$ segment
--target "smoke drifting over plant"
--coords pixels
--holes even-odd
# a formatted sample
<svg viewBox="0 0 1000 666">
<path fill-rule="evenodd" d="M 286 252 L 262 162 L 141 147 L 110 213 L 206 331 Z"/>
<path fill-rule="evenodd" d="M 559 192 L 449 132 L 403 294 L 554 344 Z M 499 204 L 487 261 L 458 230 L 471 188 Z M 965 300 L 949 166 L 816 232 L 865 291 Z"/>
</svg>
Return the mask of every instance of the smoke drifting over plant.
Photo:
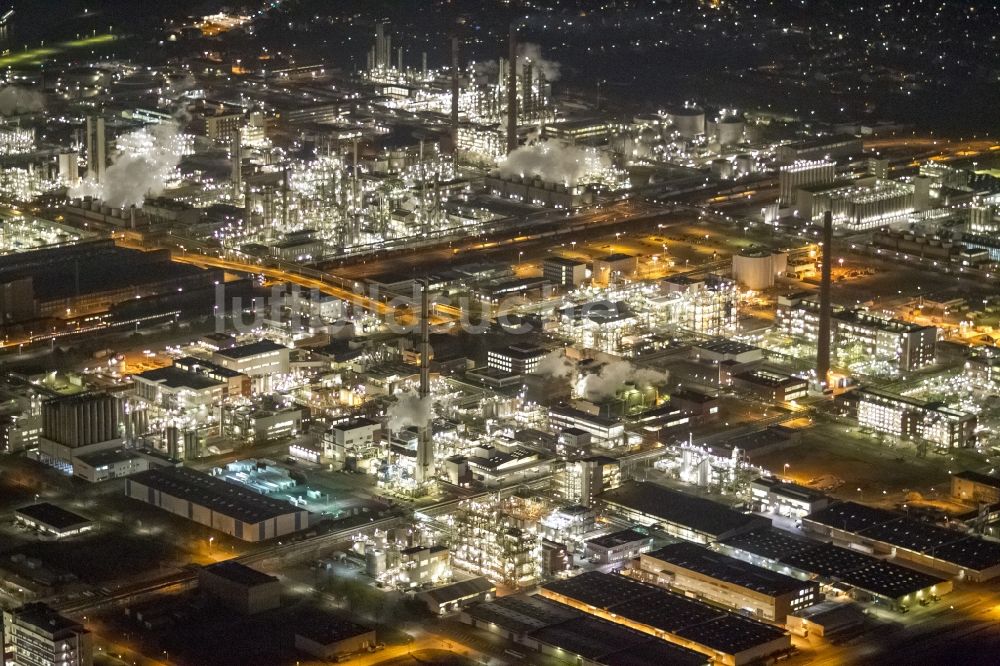
<svg viewBox="0 0 1000 666">
<path fill-rule="evenodd" d="M 416 391 L 411 390 L 399 394 L 396 401 L 387 409 L 387 425 L 390 432 L 396 432 L 408 426 L 413 426 L 420 428 L 428 425 L 433 417 L 433 401 L 431 397 L 420 398 Z"/>
<path fill-rule="evenodd" d="M 42 111 L 45 107 L 45 96 L 39 92 L 17 86 L 7 86 L 0 89 L 0 115 L 5 116 Z"/>
<path fill-rule="evenodd" d="M 551 82 L 557 81 L 561 75 L 561 66 L 559 62 L 548 60 L 541 55 L 541 48 L 538 44 L 530 43 L 519 43 L 517 51 L 518 63 L 522 65 L 528 61 L 538 71 L 546 81 Z"/>
<path fill-rule="evenodd" d="M 112 207 L 142 206 L 145 198 L 159 196 L 166 188 L 184 153 L 184 141 L 177 126 L 171 122 L 142 128 L 118 137 L 116 150 L 112 155 L 102 183 L 86 180 L 69 190 L 69 197 L 93 196 Z"/>
<path fill-rule="evenodd" d="M 588 179 L 610 168 L 611 162 L 607 156 L 592 148 L 583 148 L 554 141 L 545 141 L 529 146 L 523 146 L 510 153 L 500 165 L 500 174 L 505 177 L 538 177 L 547 182 L 561 183 L 567 186 L 579 185 Z"/>
<path fill-rule="evenodd" d="M 575 365 L 566 356 L 562 350 L 554 350 L 544 357 L 538 364 L 533 374 L 544 375 L 557 379 L 570 378 L 576 370 Z"/>
<path fill-rule="evenodd" d="M 581 377 L 577 387 L 578 394 L 587 399 L 593 401 L 601 400 L 612 397 L 628 383 L 634 384 L 640 388 L 645 388 L 664 385 L 669 379 L 668 373 L 646 368 L 638 368 L 627 361 L 622 360 L 611 362 L 601 367 L 598 372 Z"/>
</svg>

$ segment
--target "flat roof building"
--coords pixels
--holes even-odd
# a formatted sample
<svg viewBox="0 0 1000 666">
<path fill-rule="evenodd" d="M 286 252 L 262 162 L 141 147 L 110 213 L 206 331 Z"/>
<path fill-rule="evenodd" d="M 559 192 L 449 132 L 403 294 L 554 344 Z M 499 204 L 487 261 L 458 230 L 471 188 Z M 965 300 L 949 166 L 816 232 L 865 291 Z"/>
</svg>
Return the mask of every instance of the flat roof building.
<svg viewBox="0 0 1000 666">
<path fill-rule="evenodd" d="M 278 578 L 261 572 L 232 560 L 228 560 L 206 566 L 199 571 L 199 588 L 220 601 L 229 608 L 241 614 L 248 615 L 276 608 L 280 605 L 281 586 Z"/>
<path fill-rule="evenodd" d="M 227 369 L 255 378 L 256 383 L 260 390 L 269 390 L 271 375 L 288 374 L 290 367 L 290 349 L 277 343 L 265 339 L 249 344 L 217 350 L 212 355 L 213 362 Z"/>
<path fill-rule="evenodd" d="M 751 482 L 750 490 L 752 499 L 759 511 L 765 513 L 774 513 L 778 515 L 797 519 L 827 507 L 830 503 L 830 498 L 823 493 L 808 487 L 771 477 L 761 477 Z"/>
<path fill-rule="evenodd" d="M 648 582 L 736 610 L 749 612 L 759 619 L 783 624 L 788 614 L 805 608 L 822 600 L 818 583 L 805 581 L 745 562 L 691 543 L 678 542 L 641 555 L 638 574 Z"/>
<path fill-rule="evenodd" d="M 789 402 L 803 398 L 808 394 L 808 382 L 804 379 L 775 371 L 760 369 L 754 369 L 732 375 L 732 385 L 735 389 L 749 393 L 762 400 L 773 402 Z"/>
<path fill-rule="evenodd" d="M 1000 502 L 1000 477 L 967 470 L 951 474 L 951 494 L 954 498 L 970 502 L 993 504 Z"/>
<path fill-rule="evenodd" d="M 965 448 L 975 445 L 978 422 L 977 415 L 950 407 L 942 403 L 927 401 L 874 388 L 862 387 L 844 394 L 838 398 L 846 414 L 856 419 L 859 425 L 897 437 L 931 445 L 940 449 Z"/>
<path fill-rule="evenodd" d="M 889 560 L 877 558 L 860 551 L 806 538 L 774 528 L 727 539 L 722 545 L 723 551 L 756 565 L 805 580 L 816 580 L 839 591 L 848 588 L 851 596 L 858 600 L 875 602 L 896 610 L 922 600 L 942 596 L 952 591 L 952 582 L 901 565 Z"/>
<path fill-rule="evenodd" d="M 695 651 L 725 666 L 741 666 L 787 651 L 791 644 L 789 635 L 775 627 L 732 614 L 704 603 L 623 576 L 592 571 L 564 580 L 548 583 L 542 586 L 540 595 L 589 614 L 662 639 L 672 644 Z"/>
<path fill-rule="evenodd" d="M 140 472 L 126 479 L 126 495 L 130 498 L 148 503 L 172 513 L 246 541 L 257 542 L 286 535 L 309 527 L 309 512 L 298 508 L 287 502 L 264 496 L 249 489 L 185 467 L 162 467 Z"/>
<path fill-rule="evenodd" d="M 580 286 L 586 280 L 587 274 L 586 262 L 560 257 L 550 257 L 543 260 L 543 278 L 552 284 L 570 289 Z"/>
<path fill-rule="evenodd" d="M 880 554 L 891 554 L 898 560 L 914 564 L 946 575 L 977 582 L 983 582 L 1000 575 L 1000 543 L 983 539 L 966 533 L 930 525 L 887 511 L 864 506 L 853 502 L 842 502 L 802 518 L 802 526 L 807 532 Z"/>
<path fill-rule="evenodd" d="M 13 610 L 3 610 L 3 622 L 4 654 L 13 658 L 5 663 L 17 666 L 45 666 L 57 664 L 61 666 L 91 666 L 93 662 L 93 635 L 77 622 L 60 615 L 47 605 L 40 603 L 31 603 Z"/>
<path fill-rule="evenodd" d="M 60 538 L 76 535 L 90 531 L 94 528 L 94 523 L 89 519 L 50 503 L 38 503 L 15 510 L 15 522 L 37 530 L 42 533 Z"/>
<path fill-rule="evenodd" d="M 124 477 L 145 470 L 149 468 L 149 458 L 134 450 L 126 449 L 109 449 L 87 454 L 76 456 L 72 459 L 73 475 L 93 483 Z"/>
<path fill-rule="evenodd" d="M 295 630 L 294 643 L 296 648 L 310 655 L 326 661 L 334 660 L 341 656 L 361 652 L 376 645 L 376 633 L 374 628 L 362 625 L 333 615 L 316 613 L 312 616 L 299 619 Z"/>
<path fill-rule="evenodd" d="M 586 554 L 602 564 L 606 564 L 629 560 L 649 550 L 652 546 L 653 538 L 647 534 L 633 529 L 625 529 L 587 540 L 586 545 Z"/>
<path fill-rule="evenodd" d="M 647 526 L 660 524 L 665 531 L 673 536 L 698 543 L 709 543 L 771 525 L 771 521 L 767 518 L 741 513 L 716 502 L 679 492 L 653 483 L 633 481 L 601 494 L 600 499 L 607 508 L 632 522 Z"/>
<path fill-rule="evenodd" d="M 541 360 L 548 355 L 549 351 L 536 345 L 515 344 L 501 349 L 488 351 L 488 366 L 515 375 L 521 375 L 535 372 Z"/>
</svg>

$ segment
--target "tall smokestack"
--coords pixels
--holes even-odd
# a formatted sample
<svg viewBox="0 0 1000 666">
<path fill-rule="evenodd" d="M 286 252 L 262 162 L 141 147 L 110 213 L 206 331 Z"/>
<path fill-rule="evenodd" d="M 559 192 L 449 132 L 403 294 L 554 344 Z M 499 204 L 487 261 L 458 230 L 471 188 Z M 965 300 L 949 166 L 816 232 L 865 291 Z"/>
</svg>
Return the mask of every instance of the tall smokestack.
<svg viewBox="0 0 1000 666">
<path fill-rule="evenodd" d="M 823 252 L 821 268 L 820 306 L 818 335 L 817 344 L 817 380 L 825 387 L 829 382 L 831 346 L 831 316 L 832 312 L 831 295 L 833 225 L 831 211 L 826 211 L 824 215 L 823 230 Z"/>
<path fill-rule="evenodd" d="M 234 202 L 242 192 L 242 155 L 241 132 L 239 128 L 230 136 L 231 167 L 231 179 Z"/>
<path fill-rule="evenodd" d="M 459 126 L 459 40 L 457 35 L 453 35 L 451 41 L 451 122 L 452 142 L 453 150 L 457 150 Z"/>
<path fill-rule="evenodd" d="M 86 117 L 86 146 L 87 168 L 87 178 L 93 180 L 95 177 L 95 151 L 93 125 L 94 118 L 91 116 Z"/>
<path fill-rule="evenodd" d="M 103 183 L 107 157 L 106 148 L 105 119 L 100 116 L 88 116 L 86 121 L 87 143 L 87 153 L 88 165 L 87 174 L 89 178 L 99 183 Z"/>
<path fill-rule="evenodd" d="M 105 172 L 107 164 L 106 147 L 107 149 L 105 130 L 105 120 L 102 116 L 97 119 L 97 168 L 98 182 L 104 183 L 105 179 Z"/>
<path fill-rule="evenodd" d="M 518 124 L 517 117 L 518 108 L 517 99 L 517 31 L 516 23 L 510 26 L 509 41 L 508 67 L 507 84 L 507 150 L 508 154 L 517 149 L 518 145 L 517 128 Z"/>
<path fill-rule="evenodd" d="M 420 321 L 420 343 L 419 347 L 420 361 L 420 377 L 419 396 L 421 400 L 428 400 L 430 395 L 429 376 L 429 283 L 425 278 L 422 282 Z M 431 438 L 431 423 L 425 423 L 420 428 L 418 434 L 416 469 L 416 480 L 418 484 L 423 484 L 431 479 L 434 468 L 434 453 Z"/>
</svg>

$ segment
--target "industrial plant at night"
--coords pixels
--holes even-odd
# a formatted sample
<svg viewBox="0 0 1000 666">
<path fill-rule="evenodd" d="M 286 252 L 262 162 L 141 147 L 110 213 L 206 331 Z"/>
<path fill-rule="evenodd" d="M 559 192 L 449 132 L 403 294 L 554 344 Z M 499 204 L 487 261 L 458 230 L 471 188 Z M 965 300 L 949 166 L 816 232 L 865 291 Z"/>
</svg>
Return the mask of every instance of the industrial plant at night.
<svg viewBox="0 0 1000 666">
<path fill-rule="evenodd" d="M 0 2 L 0 617 L 4 666 L 189 666 L 412 665 L 685 666 L 995 663 L 1000 645 L 1000 129 L 997 119 L 1000 13 L 991 3 L 680 0 L 282 0 L 30 3 Z"/>
</svg>

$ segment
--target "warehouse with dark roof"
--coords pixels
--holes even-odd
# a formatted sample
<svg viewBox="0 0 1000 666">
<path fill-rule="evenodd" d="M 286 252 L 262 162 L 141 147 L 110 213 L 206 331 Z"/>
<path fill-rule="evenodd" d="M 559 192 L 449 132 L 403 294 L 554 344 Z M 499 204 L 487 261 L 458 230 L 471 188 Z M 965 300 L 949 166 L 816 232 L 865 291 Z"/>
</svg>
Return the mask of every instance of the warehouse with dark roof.
<svg viewBox="0 0 1000 666">
<path fill-rule="evenodd" d="M 716 502 L 673 490 L 653 483 L 643 482 L 630 482 L 604 493 L 599 497 L 607 509 L 634 523 L 647 526 L 659 524 L 663 530 L 675 537 L 698 543 L 709 543 L 770 526 L 770 520 L 763 517 L 742 513 Z"/>
<path fill-rule="evenodd" d="M 126 479 L 126 495 L 130 498 L 148 503 L 175 514 L 243 540 L 254 542 L 283 536 L 309 527 L 309 512 L 284 501 L 267 497 L 242 487 L 185 467 L 163 467 L 140 472 Z"/>
</svg>

